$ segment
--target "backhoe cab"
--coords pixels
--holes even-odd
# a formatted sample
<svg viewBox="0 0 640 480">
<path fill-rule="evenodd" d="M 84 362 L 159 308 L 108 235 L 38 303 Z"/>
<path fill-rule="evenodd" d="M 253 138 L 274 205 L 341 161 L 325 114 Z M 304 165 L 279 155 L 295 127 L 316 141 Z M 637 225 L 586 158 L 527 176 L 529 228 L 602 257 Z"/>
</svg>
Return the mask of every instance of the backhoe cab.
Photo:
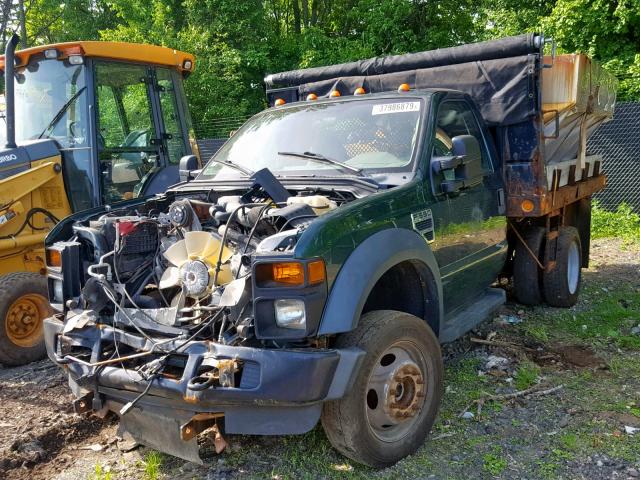
<svg viewBox="0 0 640 480">
<path fill-rule="evenodd" d="M 0 125 L 3 129 L 0 150 L 0 363 L 18 365 L 40 358 L 45 354 L 42 332 L 42 320 L 50 314 L 45 274 L 44 238 L 55 223 L 71 213 L 165 191 L 167 187 L 179 181 L 179 159 L 186 155 L 197 153 L 182 81 L 195 68 L 192 55 L 164 47 L 112 42 L 74 42 L 36 47 L 14 52 L 19 39 L 15 35 L 9 42 L 0 61 L 5 87 L 5 104 Z"/>
</svg>

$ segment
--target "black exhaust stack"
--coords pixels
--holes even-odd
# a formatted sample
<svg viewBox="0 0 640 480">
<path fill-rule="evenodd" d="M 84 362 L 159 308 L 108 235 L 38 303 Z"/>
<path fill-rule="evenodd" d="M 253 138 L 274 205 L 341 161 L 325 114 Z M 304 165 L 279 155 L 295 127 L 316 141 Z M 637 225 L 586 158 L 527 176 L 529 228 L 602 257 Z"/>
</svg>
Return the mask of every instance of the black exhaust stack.
<svg viewBox="0 0 640 480">
<path fill-rule="evenodd" d="M 6 45 L 5 52 L 5 70 L 4 74 L 5 78 L 5 110 L 6 132 L 6 141 L 5 148 L 16 148 L 15 137 L 15 99 L 14 95 L 15 69 L 15 50 L 20 38 L 17 34 L 13 34 L 11 38 Z"/>
</svg>

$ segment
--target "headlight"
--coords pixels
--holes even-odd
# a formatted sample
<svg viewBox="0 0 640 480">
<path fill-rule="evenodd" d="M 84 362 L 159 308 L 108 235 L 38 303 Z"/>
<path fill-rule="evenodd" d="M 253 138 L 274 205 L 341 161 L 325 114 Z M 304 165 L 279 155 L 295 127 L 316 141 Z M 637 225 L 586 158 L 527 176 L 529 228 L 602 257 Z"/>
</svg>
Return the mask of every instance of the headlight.
<svg viewBox="0 0 640 480">
<path fill-rule="evenodd" d="M 306 327 L 305 303 L 301 300 L 293 299 L 279 299 L 274 301 L 274 304 L 276 323 L 280 328 L 303 329 L 307 328 Z"/>
<path fill-rule="evenodd" d="M 62 281 L 56 280 L 52 282 L 53 288 L 53 292 L 54 300 L 59 303 L 63 303 L 64 301 L 63 285 Z"/>
</svg>

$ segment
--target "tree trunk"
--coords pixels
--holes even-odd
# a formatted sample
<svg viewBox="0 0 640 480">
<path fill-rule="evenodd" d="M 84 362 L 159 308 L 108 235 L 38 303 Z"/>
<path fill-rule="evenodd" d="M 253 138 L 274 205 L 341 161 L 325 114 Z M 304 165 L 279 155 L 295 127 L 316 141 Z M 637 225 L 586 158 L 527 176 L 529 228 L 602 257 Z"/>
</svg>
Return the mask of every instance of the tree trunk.
<svg viewBox="0 0 640 480">
<path fill-rule="evenodd" d="M 295 33 L 300 34 L 301 32 L 300 11 L 300 9 L 299 0 L 291 0 L 292 2 L 293 11 L 294 19 L 294 29 Z"/>
<path fill-rule="evenodd" d="M 309 6 L 308 1 L 310 0 L 301 0 L 302 8 L 302 23 L 305 27 L 309 26 Z"/>
<path fill-rule="evenodd" d="M 27 40 L 26 19 L 24 3 L 24 0 L 18 0 L 18 18 L 20 26 L 21 46 L 22 50 L 23 49 L 27 48 Z"/>
<path fill-rule="evenodd" d="M 1 51 L 4 52 L 7 40 L 7 27 L 9 19 L 11 12 L 12 0 L 4 0 L 2 3 L 2 18 L 0 22 L 0 30 L 2 33 L 2 40 Z"/>
</svg>

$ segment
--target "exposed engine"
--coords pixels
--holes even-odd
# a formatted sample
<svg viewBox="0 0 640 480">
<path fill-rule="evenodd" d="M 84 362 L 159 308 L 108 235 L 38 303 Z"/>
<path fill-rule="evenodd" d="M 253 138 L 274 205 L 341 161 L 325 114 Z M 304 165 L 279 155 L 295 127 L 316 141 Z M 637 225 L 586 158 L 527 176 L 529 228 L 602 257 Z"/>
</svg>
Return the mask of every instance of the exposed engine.
<svg viewBox="0 0 640 480">
<path fill-rule="evenodd" d="M 92 261 L 86 265 L 89 279 L 84 283 L 77 311 L 90 311 L 118 328 L 191 339 L 208 339 L 229 345 L 255 343 L 252 313 L 251 266 L 256 255 L 292 251 L 301 234 L 315 219 L 355 197 L 332 190 L 322 191 L 288 192 L 267 169 L 255 173 L 253 186 L 247 191 L 221 195 L 215 193 L 176 199 L 163 209 L 150 208 L 130 211 L 126 215 L 109 213 L 87 224 L 73 226 L 77 239 L 94 248 Z"/>
</svg>

